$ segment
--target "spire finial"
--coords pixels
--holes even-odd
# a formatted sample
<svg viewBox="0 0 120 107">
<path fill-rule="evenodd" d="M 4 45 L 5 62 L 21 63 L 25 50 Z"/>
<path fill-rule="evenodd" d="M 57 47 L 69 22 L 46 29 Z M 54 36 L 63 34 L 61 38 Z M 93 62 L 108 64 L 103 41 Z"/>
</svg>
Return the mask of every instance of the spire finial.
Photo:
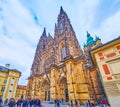
<svg viewBox="0 0 120 107">
<path fill-rule="evenodd" d="M 61 15 L 64 11 L 61 5 L 60 9 L 60 13 Z"/>
<path fill-rule="evenodd" d="M 44 36 L 46 36 L 46 30 L 45 26 L 42 34 Z"/>
<path fill-rule="evenodd" d="M 87 35 L 89 34 L 88 30 L 86 31 Z"/>
<path fill-rule="evenodd" d="M 95 35 L 95 41 L 102 40 L 98 37 L 100 36 Z"/>
</svg>

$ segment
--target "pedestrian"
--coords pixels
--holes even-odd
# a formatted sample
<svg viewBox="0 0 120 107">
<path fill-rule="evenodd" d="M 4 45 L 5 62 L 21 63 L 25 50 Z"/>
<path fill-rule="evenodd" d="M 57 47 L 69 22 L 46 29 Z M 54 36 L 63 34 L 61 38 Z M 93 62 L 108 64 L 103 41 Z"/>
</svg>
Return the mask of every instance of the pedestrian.
<svg viewBox="0 0 120 107">
<path fill-rule="evenodd" d="M 8 99 L 6 99 L 4 103 L 4 107 L 7 107 L 8 105 Z"/>
<path fill-rule="evenodd" d="M 62 98 L 61 102 L 62 100 L 62 103 L 64 103 L 64 99 Z"/>
<path fill-rule="evenodd" d="M 39 99 L 37 99 L 37 107 L 42 107 L 41 100 Z"/>
<path fill-rule="evenodd" d="M 14 98 L 10 98 L 9 103 L 8 102 L 9 107 L 15 107 L 16 103 Z"/>
<path fill-rule="evenodd" d="M 27 100 L 25 99 L 24 98 L 22 107 L 28 107 Z"/>
<path fill-rule="evenodd" d="M 60 100 L 57 99 L 56 101 L 57 107 L 60 107 Z"/>
<path fill-rule="evenodd" d="M 37 98 L 36 100 L 34 97 L 33 102 L 34 107 L 38 106 L 37 105 Z"/>
<path fill-rule="evenodd" d="M 105 98 L 103 96 L 102 103 L 103 107 L 107 107 L 106 106 L 107 103 Z"/>
<path fill-rule="evenodd" d="M 91 107 L 91 104 L 89 100 L 87 100 L 85 106 L 86 107 Z"/>
<path fill-rule="evenodd" d="M 21 107 L 20 99 L 18 99 L 16 103 L 17 105 L 17 107 Z"/>
<path fill-rule="evenodd" d="M 55 102 L 55 107 L 57 107 L 57 99 L 55 99 L 54 104 Z"/>
<path fill-rule="evenodd" d="M 78 105 L 78 103 L 76 99 L 75 100 L 75 106 L 77 107 Z"/>
<path fill-rule="evenodd" d="M 1 95 L 0 98 L 0 107 L 3 107 L 3 103 Z"/>
<path fill-rule="evenodd" d="M 91 107 L 95 107 L 95 104 L 93 103 L 91 103 Z"/>
<path fill-rule="evenodd" d="M 71 107 L 73 107 L 73 101 L 71 99 L 70 104 L 71 102 Z"/>
<path fill-rule="evenodd" d="M 99 104 L 97 100 L 96 99 L 95 106 L 98 106 Z"/>
<path fill-rule="evenodd" d="M 33 99 L 30 98 L 29 103 L 30 103 L 30 107 L 34 106 L 33 105 Z"/>
</svg>

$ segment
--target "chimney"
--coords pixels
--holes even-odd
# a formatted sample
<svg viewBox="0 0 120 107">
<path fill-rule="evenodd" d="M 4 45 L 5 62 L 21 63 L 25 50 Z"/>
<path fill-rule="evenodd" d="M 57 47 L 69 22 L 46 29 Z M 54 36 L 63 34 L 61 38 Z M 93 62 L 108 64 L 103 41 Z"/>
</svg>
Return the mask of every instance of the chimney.
<svg viewBox="0 0 120 107">
<path fill-rule="evenodd" d="M 9 69 L 10 65 L 11 64 L 6 64 L 5 67 Z"/>
</svg>

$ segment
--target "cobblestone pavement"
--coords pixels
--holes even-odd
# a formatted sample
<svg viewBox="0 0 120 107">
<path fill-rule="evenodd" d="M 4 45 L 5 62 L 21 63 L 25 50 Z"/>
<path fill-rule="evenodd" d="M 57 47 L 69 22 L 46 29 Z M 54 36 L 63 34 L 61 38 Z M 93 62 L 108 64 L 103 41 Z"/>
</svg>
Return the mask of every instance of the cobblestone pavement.
<svg viewBox="0 0 120 107">
<path fill-rule="evenodd" d="M 42 107 L 55 107 L 55 104 L 42 103 Z M 60 107 L 72 107 L 69 105 L 65 105 L 61 104 Z M 79 106 L 76 107 L 86 107 L 83 105 Z M 102 106 L 94 106 L 97 107 L 104 107 Z M 7 106 L 2 106 L 5 107 L 9 107 Z M 72 106 L 75 107 L 77 106 Z M 34 107 L 34 106 L 33 105 L 33 107 Z"/>
<path fill-rule="evenodd" d="M 42 103 L 43 107 L 55 107 L 55 105 L 53 104 L 49 104 L 43 103 L 43 105 Z M 68 105 L 62 105 L 61 103 L 60 107 L 72 107 Z M 79 107 L 85 107 L 85 105 L 80 105 L 82 106 L 76 106 Z M 94 106 L 97 107 L 104 107 L 100 105 L 98 106 Z M 74 107 L 76 107 L 75 105 Z"/>
</svg>

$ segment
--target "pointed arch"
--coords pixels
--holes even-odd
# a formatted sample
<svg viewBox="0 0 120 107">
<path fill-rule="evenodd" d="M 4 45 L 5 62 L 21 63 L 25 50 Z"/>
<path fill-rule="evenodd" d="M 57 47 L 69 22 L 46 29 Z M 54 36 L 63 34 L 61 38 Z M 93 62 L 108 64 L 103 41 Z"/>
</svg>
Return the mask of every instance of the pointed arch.
<svg viewBox="0 0 120 107">
<path fill-rule="evenodd" d="M 60 95 L 59 93 L 60 97 L 60 99 L 65 101 L 66 103 L 69 99 L 68 90 L 67 82 L 67 78 L 65 76 L 61 76 L 58 81 L 59 88 L 60 90 L 59 91 Z"/>
<path fill-rule="evenodd" d="M 42 83 L 41 81 L 40 89 L 41 87 L 40 91 L 41 89 L 41 95 L 43 96 L 41 96 L 44 101 L 50 101 L 50 84 L 48 80 L 47 79 L 43 79 Z"/>
</svg>

